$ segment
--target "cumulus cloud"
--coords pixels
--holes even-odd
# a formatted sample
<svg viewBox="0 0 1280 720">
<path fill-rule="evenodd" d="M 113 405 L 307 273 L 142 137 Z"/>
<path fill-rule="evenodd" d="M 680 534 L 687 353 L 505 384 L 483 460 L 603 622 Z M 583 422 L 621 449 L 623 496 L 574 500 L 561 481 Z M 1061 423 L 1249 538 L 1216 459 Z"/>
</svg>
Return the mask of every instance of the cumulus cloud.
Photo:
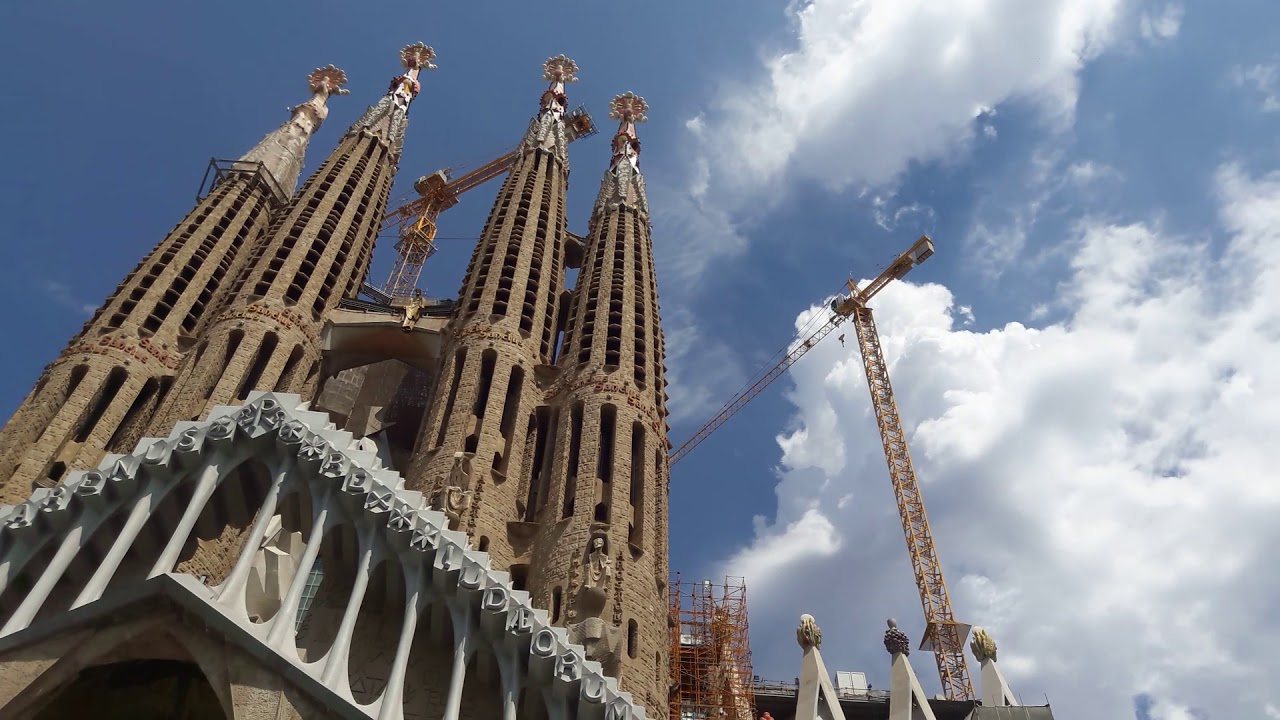
<svg viewBox="0 0 1280 720">
<path fill-rule="evenodd" d="M 1046 0 L 1030 3 L 1013 0 L 964 0 L 942 3 L 925 0 L 816 0 L 790 4 L 787 13 L 795 34 L 794 45 L 768 56 L 759 75 L 718 95 L 706 110 L 686 123 L 694 146 L 687 185 L 671 193 L 684 201 L 670 206 L 669 223 L 713 230 L 685 249 L 681 267 L 697 275 L 715 258 L 736 253 L 746 245 L 740 227 L 769 208 L 789 180 L 813 181 L 836 191 L 854 185 L 876 186 L 894 183 L 911 162 L 946 159 L 967 148 L 979 133 L 994 138 L 994 108 L 1014 98 L 1032 103 L 1052 126 L 1068 126 L 1074 115 L 1080 67 L 1112 44 L 1123 0 Z M 731 218 L 740 225 L 731 232 L 715 232 L 714 227 Z"/>
<path fill-rule="evenodd" d="M 1069 240 L 1069 272 L 1054 301 L 1066 310 L 1059 322 L 1035 329 L 1016 322 L 981 333 L 964 329 L 965 313 L 945 287 L 896 282 L 875 300 L 879 329 L 958 617 L 987 627 L 1001 645 L 1001 660 L 1016 692 L 1048 697 L 1061 717 L 1133 717 L 1136 707 L 1153 719 L 1273 715 L 1280 701 L 1273 679 L 1280 671 L 1280 626 L 1271 611 L 1280 592 L 1272 555 L 1280 539 L 1280 484 L 1274 475 L 1280 456 L 1280 309 L 1272 290 L 1280 283 L 1280 173 L 1255 177 L 1228 165 L 1216 177 L 1223 238 L 1187 237 L 1154 221 L 1123 224 L 1082 221 Z M 726 560 L 726 572 L 746 571 L 752 599 L 753 648 L 757 674 L 792 678 L 799 658 L 789 636 L 800 612 L 814 613 L 823 627 L 829 668 L 864 670 L 883 684 L 889 661 L 877 644 L 883 618 L 894 614 L 917 642 L 923 623 L 857 351 L 824 343 L 790 371 L 795 416 L 781 437 L 777 516 L 757 522 L 755 543 Z M 926 654 L 915 661 L 926 688 L 937 686 Z M 826 310 L 813 308 L 796 321 L 798 326 Z"/>
</svg>

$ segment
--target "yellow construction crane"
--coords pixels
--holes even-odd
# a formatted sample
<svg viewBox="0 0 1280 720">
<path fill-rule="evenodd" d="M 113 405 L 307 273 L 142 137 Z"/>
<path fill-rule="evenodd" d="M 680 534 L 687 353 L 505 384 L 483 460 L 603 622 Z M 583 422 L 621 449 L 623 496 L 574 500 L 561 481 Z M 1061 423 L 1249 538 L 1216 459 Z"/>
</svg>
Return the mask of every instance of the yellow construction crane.
<svg viewBox="0 0 1280 720">
<path fill-rule="evenodd" d="M 867 303 L 891 281 L 900 278 L 933 254 L 933 242 L 926 236 L 922 236 L 865 287 L 860 290 L 851 278 L 846 283 L 849 294 L 831 302 L 832 316 L 818 329 L 789 351 L 746 389 L 733 398 L 689 439 L 669 454 L 672 465 L 682 458 L 844 321 L 852 318 L 903 528 L 925 617 L 926 627 L 923 645 L 934 651 L 944 695 L 949 699 L 974 699 L 974 694 L 964 654 L 964 642 L 968 627 L 955 620 L 898 412 L 872 313 Z"/>
<path fill-rule="evenodd" d="M 405 297 L 411 295 L 416 287 L 425 261 L 436 251 L 434 240 L 436 236 L 438 215 L 443 211 L 457 204 L 459 195 L 509 171 L 516 160 L 516 151 L 511 151 L 456 178 L 450 177 L 450 169 L 446 168 L 420 178 L 413 185 L 419 197 L 388 211 L 382 219 L 382 231 L 397 227 L 398 240 L 395 247 L 397 255 L 388 278 L 382 289 L 391 297 Z M 564 116 L 568 142 L 595 134 L 596 128 L 592 119 L 584 107 L 580 107 Z"/>
</svg>

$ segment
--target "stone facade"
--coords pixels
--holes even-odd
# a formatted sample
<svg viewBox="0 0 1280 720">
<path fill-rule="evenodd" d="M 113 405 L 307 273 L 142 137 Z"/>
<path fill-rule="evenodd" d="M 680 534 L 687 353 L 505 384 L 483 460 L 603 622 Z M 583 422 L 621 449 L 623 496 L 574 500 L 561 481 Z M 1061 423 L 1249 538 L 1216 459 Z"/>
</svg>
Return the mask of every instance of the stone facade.
<svg viewBox="0 0 1280 720">
<path fill-rule="evenodd" d="M 428 66 L 435 53 L 421 44 L 402 49 L 402 60 L 409 71 L 393 80 L 389 91 L 350 127 L 336 148 L 302 186 L 287 208 L 279 213 L 265 239 L 256 246 L 232 290 L 225 307 L 178 370 L 175 390 L 157 412 L 151 428 L 159 432 L 182 420 L 196 420 L 215 405 L 242 400 L 254 389 L 272 389 L 312 396 L 319 382 L 321 329 L 324 316 L 345 297 L 353 296 L 365 277 L 403 143 L 408 107 L 418 91 L 417 71 Z"/>
<path fill-rule="evenodd" d="M 565 245 L 564 199 L 568 173 L 564 83 L 573 80 L 576 66 L 562 55 L 544 63 L 544 78 L 551 82 L 518 148 L 518 157 L 500 189 L 464 277 L 457 304 L 449 323 L 436 390 L 417 443 L 415 465 L 410 474 L 410 485 L 445 504 L 452 493 L 457 509 L 455 527 L 468 533 L 499 565 L 516 566 L 527 551 L 527 537 L 520 524 L 533 519 L 526 506 L 530 461 L 534 453 L 542 395 L 536 377 L 537 369 L 552 362 L 557 332 L 559 298 L 563 284 Z M 457 462 L 465 459 L 471 472 L 453 472 Z"/>
<path fill-rule="evenodd" d="M 99 337 L 111 356 L 84 350 L 68 358 L 102 358 L 98 365 L 42 379 L 24 422 L 79 438 L 86 413 L 115 424 L 90 427 L 95 450 L 31 436 L 22 443 L 47 454 L 40 471 L 65 455 L 99 470 L 66 472 L 53 488 L 7 487 L 0 499 L 0 664 L 13 678 L 0 686 L 0 709 L 53 707 L 41 688 L 61 688 L 56 701 L 74 709 L 93 696 L 93 685 L 61 678 L 47 656 L 70 655 L 88 623 L 126 617 L 130 601 L 160 602 L 148 626 L 164 627 L 177 606 L 198 614 L 235 652 L 206 663 L 176 635 L 162 641 L 174 649 L 165 683 L 192 671 L 212 688 L 194 702 L 221 705 L 226 717 L 517 717 L 644 717 L 641 704 L 662 712 L 667 700 L 667 452 L 663 360 L 648 213 L 634 127 L 643 118 L 644 102 L 630 93 L 613 99 L 613 115 L 622 121 L 584 243 L 568 238 L 563 204 L 568 175 L 565 83 L 573 81 L 577 66 L 561 55 L 543 65 L 547 87 L 485 226 L 447 324 L 406 318 L 382 353 L 347 339 L 342 362 L 326 323 L 361 286 L 387 202 L 421 68 L 431 67 L 432 50 L 418 43 L 401 51 L 407 72 L 350 129 L 287 205 L 273 210 L 275 180 L 295 178 L 302 167 L 298 131 L 320 124 L 323 102 L 300 104 L 280 137 L 269 137 L 244 159 L 259 171 L 232 173 L 202 202 L 197 229 L 219 242 L 224 262 L 211 262 L 188 236 L 168 241 L 141 265 L 206 288 L 175 304 L 155 279 L 130 279 L 77 338 Z M 136 348 L 93 324 L 129 298 L 137 305 Z M 582 267 L 573 293 L 564 288 L 565 266 Z M 162 375 L 132 376 L 146 362 L 163 369 Z M 77 396 L 85 383 L 119 387 Z M 320 376 L 347 370 L 320 393 Z M 407 469 L 404 482 L 385 462 Z M 145 324 L 164 307 L 157 329 Z M 311 402 L 339 411 L 334 419 Z"/>
<path fill-rule="evenodd" d="M 35 485 L 52 486 L 70 469 L 93 466 L 108 449 L 130 448 L 137 442 L 172 385 L 179 363 L 225 300 L 228 287 L 247 262 L 249 249 L 266 233 L 271 212 L 283 204 L 294 187 L 309 138 L 327 114 L 326 97 L 345 92 L 343 71 L 330 66 L 316 69 L 307 77 L 314 97 L 292 109 L 292 117 L 228 167 L 217 183 L 132 271 L 40 377 L 36 385 L 0 433 L 0 501 L 12 502 L 26 495 Z"/>
<path fill-rule="evenodd" d="M 214 408 L 206 422 L 178 424 L 166 438 L 144 439 L 132 454 L 108 456 L 96 470 L 73 472 L 57 489 L 40 489 L 22 504 L 0 508 L 0 714 L 37 718 L 42 708 L 84 708 L 90 698 L 81 668 L 105 668 L 132 659 L 179 661 L 210 689 L 198 699 L 223 706 L 213 717 L 445 718 L 643 719 L 647 714 L 564 628 L 555 626 L 506 571 L 493 568 L 487 554 L 471 547 L 465 535 L 448 529 L 445 514 L 424 507 L 424 499 L 323 413 L 308 410 L 297 396 L 255 392 L 246 406 Z M 247 531 L 228 575 L 216 584 L 184 574 L 178 564 L 191 539 L 244 523 Z M 310 572 L 277 577 L 269 599 L 262 594 L 265 554 L 284 547 L 298 555 L 297 567 L 323 567 L 323 578 L 308 607 L 303 605 Z M 134 692 L 110 708 L 141 707 L 156 694 Z M 134 678 L 158 682 L 176 677 L 171 669 Z M 282 533 L 298 536 L 281 543 Z"/>
<path fill-rule="evenodd" d="M 558 376 L 548 393 L 555 416 L 541 487 L 536 490 L 538 529 L 530 554 L 529 591 L 592 652 L 649 708 L 665 704 L 669 680 L 667 608 L 667 444 L 662 336 L 659 322 L 647 200 L 637 162 L 639 143 L 634 131 L 647 106 L 631 93 L 614 98 L 612 115 L 622 121 L 613 141 L 613 159 L 603 179 L 589 225 L 582 268 L 570 304 L 567 326 L 557 365 Z"/>
</svg>

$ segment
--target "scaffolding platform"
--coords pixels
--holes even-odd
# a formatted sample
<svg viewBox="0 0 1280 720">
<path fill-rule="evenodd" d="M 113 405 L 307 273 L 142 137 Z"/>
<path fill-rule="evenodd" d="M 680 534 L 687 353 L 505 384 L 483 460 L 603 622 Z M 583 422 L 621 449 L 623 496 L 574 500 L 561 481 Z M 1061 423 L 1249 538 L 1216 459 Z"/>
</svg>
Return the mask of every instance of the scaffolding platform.
<svg viewBox="0 0 1280 720">
<path fill-rule="evenodd" d="M 683 581 L 677 573 L 669 583 L 670 623 L 670 653 L 672 688 L 669 709 L 669 720 L 755 720 L 755 704 L 749 639 L 745 581 L 740 577 L 725 577 L 723 584 L 714 584 L 709 580 Z"/>
</svg>

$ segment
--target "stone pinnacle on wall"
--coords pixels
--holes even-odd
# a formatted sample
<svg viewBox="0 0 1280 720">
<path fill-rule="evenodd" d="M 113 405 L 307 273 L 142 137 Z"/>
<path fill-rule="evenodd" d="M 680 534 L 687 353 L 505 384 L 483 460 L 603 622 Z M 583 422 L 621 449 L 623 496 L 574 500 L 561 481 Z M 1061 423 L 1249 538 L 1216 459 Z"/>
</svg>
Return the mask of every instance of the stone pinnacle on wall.
<svg viewBox="0 0 1280 720">
<path fill-rule="evenodd" d="M 609 168 L 592 212 L 592 223 L 599 215 L 620 204 L 631 206 L 644 215 L 648 215 L 647 198 L 644 188 L 644 182 L 638 166 L 638 158 L 641 145 L 636 132 L 636 124 L 647 121 L 648 106 L 644 98 L 629 91 L 614 97 L 610 104 L 609 118 L 619 119 L 619 127 L 612 140 L 612 156 Z"/>
<path fill-rule="evenodd" d="M 305 151 L 310 137 L 322 124 L 328 113 L 326 101 L 330 95 L 347 95 L 350 91 L 343 87 L 348 81 L 344 71 L 331 64 L 312 70 L 306 78 L 313 97 L 290 108 L 291 116 L 290 120 L 264 137 L 257 145 L 240 158 L 241 162 L 261 163 L 262 167 L 279 186 L 287 199 L 294 191 L 304 163 Z"/>
<path fill-rule="evenodd" d="M 153 428 L 164 433 L 174 422 L 198 418 L 217 405 L 244 399 L 254 390 L 293 392 L 309 397 L 320 380 L 320 335 L 325 316 L 346 297 L 353 297 L 366 276 L 379 224 L 384 213 L 408 122 L 407 111 L 420 89 L 419 71 L 433 68 L 434 50 L 420 42 L 401 49 L 398 60 L 406 70 L 395 77 L 386 92 L 357 119 L 274 220 L 223 304 L 217 318 L 201 336 L 192 359 L 179 369 L 173 392 L 154 417 Z M 332 93 L 342 78 L 338 70 L 323 68 L 312 75 L 319 93 Z M 320 105 L 304 103 L 295 115 L 321 119 Z"/>
<path fill-rule="evenodd" d="M 436 56 L 434 49 L 420 41 L 406 46 L 400 50 L 400 63 L 407 71 L 393 78 L 384 97 L 368 108 L 364 114 L 356 120 L 348 131 L 348 135 L 363 133 L 377 137 L 389 147 L 392 162 L 398 162 L 407 126 L 407 114 L 409 107 L 420 90 L 419 74 L 423 70 L 437 69 L 432 62 Z"/>
<path fill-rule="evenodd" d="M 40 377 L 34 388 L 0 432 L 0 502 L 10 502 L 29 493 L 33 485 L 55 485 L 69 470 L 94 466 L 106 451 L 130 451 L 171 392 L 180 364 L 224 307 L 230 286 L 248 263 L 253 251 L 294 191 L 308 141 L 327 113 L 325 102 L 329 95 L 344 94 L 345 73 L 331 65 L 313 70 L 307 77 L 313 96 L 291 110 L 291 117 L 234 162 L 219 162 L 220 175 L 216 183 L 131 272 Z"/>
<path fill-rule="evenodd" d="M 426 412 L 406 487 L 423 492 L 450 517 L 451 527 L 468 532 L 479 546 L 485 547 L 496 567 L 512 565 L 527 550 L 536 499 L 530 499 L 531 487 L 537 487 L 534 457 L 541 458 L 550 442 L 552 415 L 536 378 L 536 369 L 551 362 L 556 342 L 565 263 L 565 227 L 564 196 L 568 181 L 565 84 L 576 81 L 577 63 L 560 54 L 542 62 L 541 77 L 550 84 L 541 92 L 538 111 L 529 121 L 468 264 L 448 327 L 437 375 L 439 381 Z"/>
</svg>

